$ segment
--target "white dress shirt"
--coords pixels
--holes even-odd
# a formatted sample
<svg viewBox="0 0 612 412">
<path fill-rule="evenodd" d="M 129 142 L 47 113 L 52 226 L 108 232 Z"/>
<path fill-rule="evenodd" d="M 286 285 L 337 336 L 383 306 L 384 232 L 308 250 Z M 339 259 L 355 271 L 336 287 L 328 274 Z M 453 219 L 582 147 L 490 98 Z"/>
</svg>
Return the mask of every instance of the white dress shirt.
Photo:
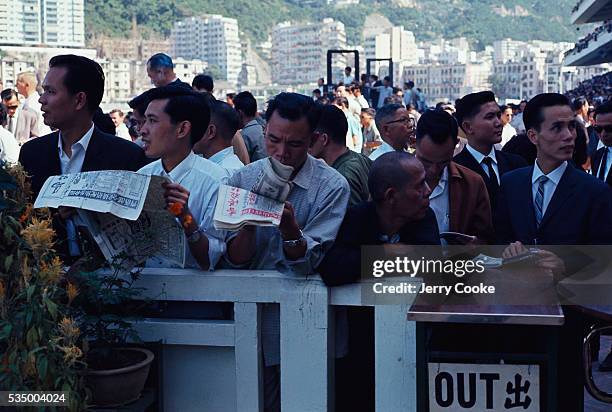
<svg viewBox="0 0 612 412">
<path fill-rule="evenodd" d="M 17 141 L 11 132 L 1 127 L 0 128 L 0 162 L 17 163 L 20 151 L 20 147 Z"/>
<path fill-rule="evenodd" d="M 210 265 L 209 269 L 212 270 L 225 251 L 225 231 L 217 231 L 213 225 L 213 217 L 219 186 L 226 173 L 220 166 L 191 152 L 185 159 L 169 172 L 165 171 L 161 158 L 141 168 L 138 173 L 167 177 L 173 182 L 181 185 L 190 192 L 188 206 L 197 224 L 206 235 L 209 242 L 208 254 Z M 150 267 L 171 267 L 172 264 L 155 257 L 147 260 L 146 265 Z M 197 268 L 198 264 L 192 255 L 186 241 L 186 267 Z"/>
<path fill-rule="evenodd" d="M 517 134 L 516 129 L 509 123 L 503 127 L 502 132 L 502 139 L 500 143 L 500 147 L 502 147 L 513 137 Z"/>
<path fill-rule="evenodd" d="M 126 140 L 131 141 L 132 141 L 129 131 L 127 127 L 124 123 L 120 123 L 116 128 L 116 136 L 117 136 Z"/>
<path fill-rule="evenodd" d="M 233 148 L 234 147 L 230 146 L 216 153 L 209 158 L 209 160 L 219 165 L 226 171 L 227 177 L 231 176 L 235 170 L 242 168 L 244 165 L 235 153 Z"/>
<path fill-rule="evenodd" d="M 606 181 L 608 177 L 612 163 L 612 148 L 608 147 L 607 146 L 606 154 L 607 152 L 606 168 L 604 172 L 604 181 Z M 598 177 L 602 166 L 604 158 L 603 159 L 603 155 L 602 158 L 600 162 L 598 170 L 594 173 L 592 174 L 596 177 Z"/>
<path fill-rule="evenodd" d="M 448 166 L 446 166 L 438 183 L 431 193 L 429 198 L 430 202 L 430 207 L 434 212 L 438 225 L 439 231 L 440 233 L 449 231 L 449 224 L 450 220 L 449 195 L 448 172 Z"/>
<path fill-rule="evenodd" d="M 387 143 L 387 142 L 383 140 L 381 145 L 376 148 L 369 156 L 369 158 L 373 161 L 375 160 L 382 155 L 389 152 L 395 151 L 395 149 Z"/>
<path fill-rule="evenodd" d="M 544 189 L 542 209 L 542 217 L 544 217 L 548 206 L 559 183 L 568 165 L 567 161 L 565 161 L 558 167 L 549 173 L 545 175 L 539 167 L 537 159 L 534 166 L 531 182 L 532 182 L 532 200 L 535 205 L 535 199 L 539 184 L 536 182 L 539 177 L 544 175 L 548 177 L 548 179 L 544 184 L 543 190 Z"/>
<path fill-rule="evenodd" d="M 385 87 L 386 86 L 375 86 L 377 87 L 373 87 L 373 89 L 377 89 L 379 93 L 379 97 L 377 105 L 377 108 L 380 108 L 384 106 L 384 101 L 385 99 L 393 94 L 393 88 L 389 86 Z"/>
<path fill-rule="evenodd" d="M 467 142 L 466 147 L 470 154 L 473 156 L 483 169 L 486 175 L 490 177 L 489 172 L 488 166 L 483 162 L 484 158 L 488 156 L 492 159 L 492 166 L 497 176 L 498 184 L 500 183 L 500 178 L 498 166 L 495 154 L 495 149 L 496 148 L 492 147 L 491 152 L 486 156 L 481 153 L 475 149 L 471 147 Z"/>
<path fill-rule="evenodd" d="M 58 137 L 58 152 L 61 168 L 61 174 L 81 173 L 87 149 L 91 139 L 94 129 L 93 122 L 91 126 L 88 130 L 81 138 L 71 146 L 71 156 L 68 156 L 64 151 L 62 145 L 61 130 Z M 66 229 L 68 245 L 68 248 L 70 256 L 79 256 L 80 252 L 75 221 L 76 217 L 66 219 Z"/>
</svg>

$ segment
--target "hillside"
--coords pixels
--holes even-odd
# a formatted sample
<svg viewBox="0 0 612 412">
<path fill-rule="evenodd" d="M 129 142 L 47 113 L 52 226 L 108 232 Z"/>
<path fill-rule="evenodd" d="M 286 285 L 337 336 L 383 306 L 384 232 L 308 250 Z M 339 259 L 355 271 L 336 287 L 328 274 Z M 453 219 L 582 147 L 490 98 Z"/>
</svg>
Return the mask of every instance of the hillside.
<svg viewBox="0 0 612 412">
<path fill-rule="evenodd" d="M 325 17 L 332 17 L 341 21 L 345 24 L 350 45 L 361 43 L 363 23 L 370 13 L 379 13 L 385 16 L 395 25 L 402 25 L 414 32 L 418 41 L 440 37 L 451 38 L 465 36 L 478 47 L 506 37 L 522 40 L 536 39 L 558 41 L 574 41 L 581 35 L 569 22 L 570 11 L 576 0 L 515 0 L 504 5 L 496 0 L 391 0 L 384 1 L 363 0 L 357 5 L 338 7 L 327 4 L 326 0 L 262 0 L 256 1 L 232 0 L 86 0 L 86 33 L 118 37 L 128 37 L 133 18 L 144 36 L 151 33 L 168 36 L 173 22 L 183 17 L 206 13 L 220 14 L 238 19 L 240 29 L 256 42 L 265 40 L 276 23 L 287 20 L 298 21 L 318 21 Z"/>
</svg>

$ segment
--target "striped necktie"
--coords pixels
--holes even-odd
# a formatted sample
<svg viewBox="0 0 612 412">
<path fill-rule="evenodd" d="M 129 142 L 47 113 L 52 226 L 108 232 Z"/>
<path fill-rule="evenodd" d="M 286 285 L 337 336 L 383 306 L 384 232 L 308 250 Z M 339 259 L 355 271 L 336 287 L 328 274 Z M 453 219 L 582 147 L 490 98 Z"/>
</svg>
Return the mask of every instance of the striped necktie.
<svg viewBox="0 0 612 412">
<path fill-rule="evenodd" d="M 536 222 L 538 227 L 539 227 L 543 217 L 544 212 L 543 211 L 544 185 L 549 179 L 547 176 L 543 175 L 536 180 L 536 182 L 538 185 L 534 203 L 535 211 Z"/>
</svg>

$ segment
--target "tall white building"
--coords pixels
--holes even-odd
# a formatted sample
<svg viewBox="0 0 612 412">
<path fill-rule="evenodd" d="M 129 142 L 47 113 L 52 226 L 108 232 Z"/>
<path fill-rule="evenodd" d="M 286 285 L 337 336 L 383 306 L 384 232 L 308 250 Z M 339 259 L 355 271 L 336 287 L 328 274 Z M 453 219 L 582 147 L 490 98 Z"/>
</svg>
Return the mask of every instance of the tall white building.
<svg viewBox="0 0 612 412">
<path fill-rule="evenodd" d="M 221 72 L 224 80 L 236 85 L 242 66 L 242 53 L 237 20 L 219 15 L 206 15 L 202 16 L 192 17 L 175 23 L 171 34 L 172 52 L 173 56 L 189 59 L 198 59 L 208 62 L 209 67 L 217 67 Z"/>
<path fill-rule="evenodd" d="M 85 43 L 84 14 L 84 0 L 5 0 L 0 2 L 0 45 L 40 45 L 66 47 L 83 47 Z"/>
<path fill-rule="evenodd" d="M 410 31 L 405 30 L 403 26 L 394 27 L 383 29 L 377 32 L 370 32 L 365 39 L 365 55 L 366 59 L 372 58 L 377 59 L 385 59 L 390 58 L 393 60 L 394 68 L 393 76 L 397 85 L 403 66 L 415 65 L 418 61 L 417 45 L 414 34 Z M 370 69 L 372 74 L 382 75 L 388 73 L 388 64 L 385 62 L 373 62 Z"/>
<path fill-rule="evenodd" d="M 280 84 L 295 84 L 314 83 L 319 77 L 326 77 L 327 49 L 346 49 L 346 35 L 343 23 L 326 17 L 321 23 L 307 23 L 295 24 L 288 22 L 280 23 L 272 31 L 272 82 Z M 333 66 L 334 82 L 340 80 L 340 76 L 346 64 L 352 66 L 352 60 L 347 61 L 346 56 L 336 55 L 333 58 Z"/>
</svg>

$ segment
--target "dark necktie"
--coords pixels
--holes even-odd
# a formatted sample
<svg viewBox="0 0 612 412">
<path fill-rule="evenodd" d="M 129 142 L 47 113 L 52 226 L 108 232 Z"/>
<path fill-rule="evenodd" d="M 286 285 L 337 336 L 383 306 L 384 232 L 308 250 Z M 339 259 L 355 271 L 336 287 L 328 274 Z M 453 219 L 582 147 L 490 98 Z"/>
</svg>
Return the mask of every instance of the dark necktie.
<svg viewBox="0 0 612 412">
<path fill-rule="evenodd" d="M 496 191 L 499 187 L 499 183 L 497 178 L 497 174 L 496 174 L 492 164 L 492 158 L 491 158 L 487 156 L 482 161 L 487 167 L 488 171 L 489 179 L 491 183 L 491 187 Z"/>
<path fill-rule="evenodd" d="M 605 181 L 606 174 L 607 162 L 609 148 L 607 147 L 606 146 L 602 156 L 598 177 L 600 180 Z"/>
</svg>

